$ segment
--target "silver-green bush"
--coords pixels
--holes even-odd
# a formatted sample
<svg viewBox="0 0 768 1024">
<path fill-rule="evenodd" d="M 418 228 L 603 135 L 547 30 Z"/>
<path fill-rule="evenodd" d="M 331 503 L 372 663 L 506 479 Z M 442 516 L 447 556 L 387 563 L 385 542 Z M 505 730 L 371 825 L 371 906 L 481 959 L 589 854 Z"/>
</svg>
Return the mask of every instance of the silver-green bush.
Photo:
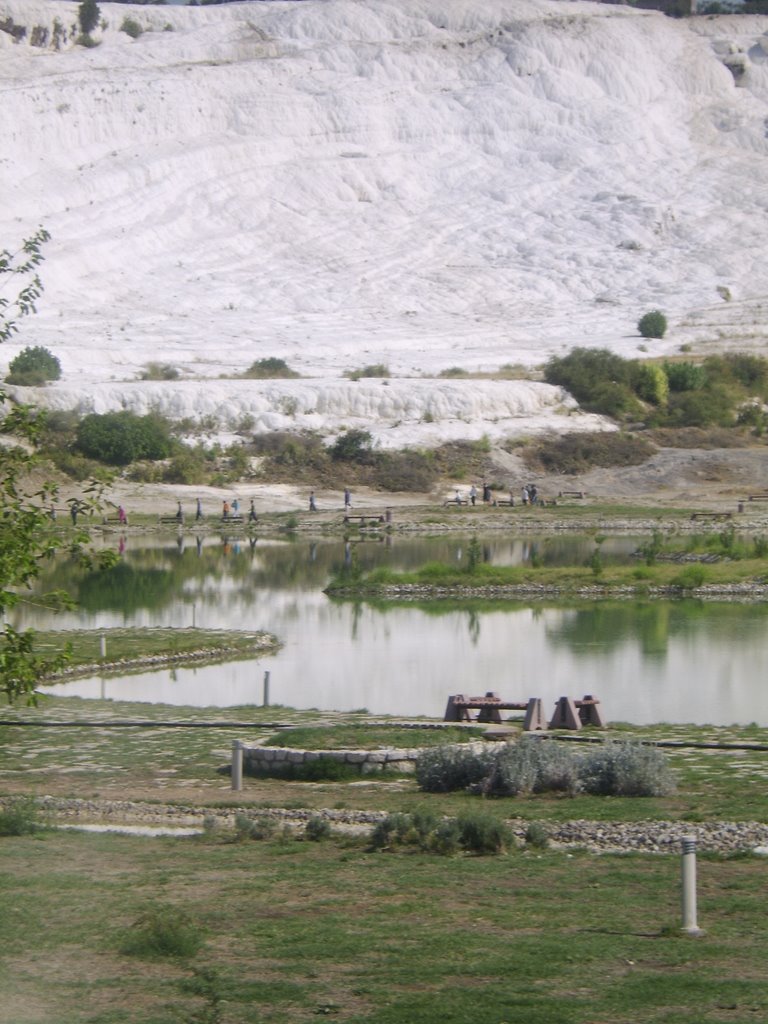
<svg viewBox="0 0 768 1024">
<path fill-rule="evenodd" d="M 507 744 L 496 756 L 490 773 L 482 782 L 480 788 L 485 795 L 506 796 L 553 791 L 574 793 L 579 789 L 578 763 L 569 750 L 559 743 L 540 738 L 524 737 L 519 742 Z"/>
<path fill-rule="evenodd" d="M 635 796 L 662 796 L 674 791 L 675 785 L 665 756 L 657 747 L 631 742 L 609 741 L 582 754 L 578 780 L 584 792 L 596 795 Z"/>
<path fill-rule="evenodd" d="M 422 751 L 417 758 L 415 768 L 416 778 L 420 788 L 428 792 L 446 792 L 463 789 L 480 783 L 490 772 L 494 759 L 493 748 L 485 749 L 466 744 L 445 744 Z"/>
</svg>

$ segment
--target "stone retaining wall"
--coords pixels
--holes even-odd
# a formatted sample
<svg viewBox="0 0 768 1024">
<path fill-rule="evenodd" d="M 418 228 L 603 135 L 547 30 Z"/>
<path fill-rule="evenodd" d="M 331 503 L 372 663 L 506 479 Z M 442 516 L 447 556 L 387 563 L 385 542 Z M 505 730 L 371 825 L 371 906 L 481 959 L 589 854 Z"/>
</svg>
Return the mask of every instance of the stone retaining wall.
<svg viewBox="0 0 768 1024">
<path fill-rule="evenodd" d="M 308 750 L 280 747 L 243 746 L 243 769 L 245 774 L 280 774 L 295 766 L 303 765 L 323 759 L 340 762 L 357 768 L 362 775 L 390 770 L 405 773 L 413 773 L 415 769 L 415 761 L 420 752 L 419 748 L 409 749 L 388 748 L 368 751 L 362 750 Z"/>
</svg>

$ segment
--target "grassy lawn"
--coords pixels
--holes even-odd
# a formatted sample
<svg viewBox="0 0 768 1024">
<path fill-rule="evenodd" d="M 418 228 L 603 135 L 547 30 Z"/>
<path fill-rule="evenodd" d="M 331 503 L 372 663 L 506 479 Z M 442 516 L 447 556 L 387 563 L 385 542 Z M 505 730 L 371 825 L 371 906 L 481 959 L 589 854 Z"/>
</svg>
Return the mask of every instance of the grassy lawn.
<svg viewBox="0 0 768 1024">
<path fill-rule="evenodd" d="M 255 651 L 271 652 L 279 646 L 277 639 L 262 632 L 169 628 L 116 628 L 101 630 L 35 631 L 35 651 L 42 657 L 58 654 L 69 644 L 71 649 L 68 671 L 69 677 L 81 671 L 90 673 L 97 664 L 100 671 L 110 671 L 110 666 L 124 674 L 131 662 L 142 663 L 145 659 L 164 658 L 171 660 L 188 660 L 213 661 L 252 657 Z M 106 653 L 102 659 L 102 642 Z"/>
<path fill-rule="evenodd" d="M 266 841 L 238 840 L 226 830 L 184 839 L 47 831 L 35 835 L 0 837 L 3 867 L 0 876 L 0 1024 L 300 1024 L 326 1015 L 351 1024 L 513 1024 L 689 1024 L 758 1021 L 768 1016 L 765 857 L 698 855 L 699 922 L 706 934 L 697 940 L 680 933 L 679 856 L 595 854 L 520 846 L 501 856 L 440 856 L 407 848 L 372 853 L 365 839 L 336 832 L 320 843 L 280 831 Z M 641 799 L 546 796 L 486 801 L 464 793 L 426 795 L 407 777 L 366 777 L 354 782 L 308 783 L 248 778 L 240 794 L 217 769 L 228 760 L 232 739 L 268 737 L 306 746 L 370 745 L 386 740 L 416 747 L 439 732 L 378 723 L 367 728 L 365 714 L 327 715 L 280 708 L 193 709 L 52 698 L 36 708 L 4 708 L 4 721 L 33 721 L 33 725 L 0 725 L 0 794 L 64 795 L 240 807 L 337 808 L 458 814 L 480 809 L 497 817 L 545 821 L 585 818 L 609 821 L 767 820 L 768 750 L 727 748 L 728 743 L 768 744 L 768 729 L 611 726 L 604 734 L 698 744 L 668 751 L 679 789 L 669 797 Z M 187 930 L 201 946 L 175 958 L 127 953 L 124 940 L 149 911 L 174 934 Z M 128 720 L 157 723 L 155 728 L 110 726 Z"/>
<path fill-rule="evenodd" d="M 2 838 L 0 992 L 0 1020 L 9 1024 L 136 1024 L 304 1022 L 319 1016 L 370 1024 L 458 1024 L 524 1021 L 533 1024 L 664 1022 L 671 1024 L 756 1021 L 768 1014 L 764 966 L 768 953 L 764 914 L 764 859 L 699 857 L 699 921 L 707 933 L 699 940 L 680 935 L 678 858 L 516 850 L 503 856 L 445 858 L 417 853 L 371 853 L 362 843 L 335 836 L 319 844 L 282 837 L 264 842 L 49 833 L 42 837 Z M 203 944 L 194 956 L 145 958 L 121 951 L 127 934 L 149 907 L 169 925 L 181 921 Z"/>
</svg>

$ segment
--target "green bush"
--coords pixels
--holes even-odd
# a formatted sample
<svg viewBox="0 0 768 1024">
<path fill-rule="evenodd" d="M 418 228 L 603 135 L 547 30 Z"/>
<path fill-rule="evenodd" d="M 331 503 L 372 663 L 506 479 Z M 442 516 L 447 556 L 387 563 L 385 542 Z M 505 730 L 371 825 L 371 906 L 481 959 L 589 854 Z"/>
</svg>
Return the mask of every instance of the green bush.
<svg viewBox="0 0 768 1024">
<path fill-rule="evenodd" d="M 10 798 L 0 810 L 0 836 L 20 836 L 33 834 L 45 827 L 41 820 L 39 807 L 34 798 L 26 797 Z"/>
<path fill-rule="evenodd" d="M 641 400 L 660 407 L 666 403 L 669 392 L 669 381 L 662 367 L 648 363 L 636 363 L 633 368 L 632 375 L 632 386 L 635 393 Z"/>
<path fill-rule="evenodd" d="M 553 357 L 544 365 L 544 378 L 546 382 L 564 387 L 581 404 L 591 402 L 599 388 L 613 385 L 628 385 L 630 372 L 628 361 L 606 349 L 588 348 L 576 348 L 563 357 Z"/>
<path fill-rule="evenodd" d="M 637 325 L 640 334 L 645 338 L 660 339 L 664 337 L 667 329 L 667 320 L 664 314 L 658 310 L 653 310 L 644 314 L 640 319 Z"/>
<path fill-rule="evenodd" d="M 119 947 L 121 953 L 146 959 L 165 958 L 187 959 L 196 955 L 202 947 L 203 941 L 199 926 L 180 908 L 161 904 L 148 910 L 140 916 L 123 939 Z"/>
<path fill-rule="evenodd" d="M 26 386 L 39 386 L 51 381 L 61 379 L 61 366 L 59 361 L 47 348 L 40 346 L 24 348 L 9 364 L 9 372 L 5 381 L 13 385 Z"/>
<path fill-rule="evenodd" d="M 468 814 L 458 816 L 457 821 L 459 836 L 459 841 L 462 848 L 468 852 L 482 855 L 503 853 L 513 845 L 513 837 L 510 829 L 503 821 L 484 814 Z"/>
<path fill-rule="evenodd" d="M 373 441 L 371 433 L 361 429 L 351 429 L 339 435 L 336 440 L 330 447 L 329 451 L 332 459 L 336 461 L 358 462 L 364 464 L 370 463 L 373 453 L 372 449 Z"/>
<path fill-rule="evenodd" d="M 78 7 L 78 19 L 81 30 L 84 35 L 89 35 L 98 25 L 100 17 L 100 9 L 95 0 L 83 0 Z"/>
<path fill-rule="evenodd" d="M 166 458 L 171 452 L 172 446 L 169 424 L 162 418 L 152 414 L 140 417 L 128 411 L 87 415 L 78 425 L 76 435 L 76 448 L 87 456 L 108 464 L 122 466 L 141 459 L 157 460 Z"/>
<path fill-rule="evenodd" d="M 145 367 L 140 376 L 140 380 L 151 381 L 168 381 L 178 379 L 180 375 L 178 370 L 170 364 L 166 364 L 155 362 L 149 362 Z"/>
<path fill-rule="evenodd" d="M 134 19 L 130 17 L 125 17 L 120 27 L 120 31 L 126 33 L 131 38 L 135 39 L 142 35 L 144 31 L 143 27 Z"/>
<path fill-rule="evenodd" d="M 254 819 L 239 811 L 235 816 L 235 831 L 236 837 L 239 841 L 250 840 L 265 840 L 271 838 L 277 828 L 274 820 L 265 816 Z"/>
<path fill-rule="evenodd" d="M 273 357 L 267 357 L 254 361 L 250 366 L 242 375 L 243 378 L 250 379 L 290 379 L 299 377 L 298 373 L 290 368 L 284 359 Z"/>
<path fill-rule="evenodd" d="M 391 375 L 387 364 L 372 364 L 356 370 L 345 371 L 344 376 L 349 379 L 357 381 L 362 378 L 387 378 Z"/>
<path fill-rule="evenodd" d="M 376 466 L 376 480 L 378 487 L 391 492 L 423 492 L 431 490 L 439 478 L 434 459 L 430 453 L 413 451 L 377 453 Z"/>
<path fill-rule="evenodd" d="M 679 392 L 702 389 L 706 383 L 707 376 L 703 366 L 695 364 L 689 361 L 677 362 L 665 362 L 661 366 L 668 380 L 669 390 Z"/>
<path fill-rule="evenodd" d="M 610 741 L 590 750 L 582 756 L 579 772 L 580 784 L 583 791 L 590 794 L 632 797 L 665 796 L 674 790 L 674 781 L 663 753 L 655 747 L 636 743 Z"/>
<path fill-rule="evenodd" d="M 684 590 L 691 590 L 699 587 L 703 585 L 707 576 L 706 569 L 701 564 L 692 564 L 686 566 L 675 576 L 670 581 L 671 586 Z"/>
<path fill-rule="evenodd" d="M 311 841 L 321 841 L 330 837 L 332 832 L 331 826 L 328 820 L 317 815 L 313 815 L 306 823 L 304 834 L 307 839 Z"/>
</svg>

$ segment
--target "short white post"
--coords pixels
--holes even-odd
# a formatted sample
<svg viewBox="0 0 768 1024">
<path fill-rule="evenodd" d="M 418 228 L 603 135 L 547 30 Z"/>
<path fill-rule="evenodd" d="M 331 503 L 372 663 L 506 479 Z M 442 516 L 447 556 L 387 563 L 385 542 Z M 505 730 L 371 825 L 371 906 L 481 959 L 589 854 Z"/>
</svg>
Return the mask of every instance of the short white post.
<svg viewBox="0 0 768 1024">
<path fill-rule="evenodd" d="M 106 659 L 106 636 L 102 633 L 100 637 L 100 657 L 102 661 Z"/>
<path fill-rule="evenodd" d="M 232 791 L 239 791 L 242 789 L 243 769 L 243 743 L 239 740 L 234 740 L 232 747 L 231 784 Z"/>
<path fill-rule="evenodd" d="M 692 936 L 699 936 L 703 934 L 697 923 L 696 863 L 696 838 L 691 836 L 685 836 L 681 838 L 682 852 L 682 931 Z"/>
<path fill-rule="evenodd" d="M 268 670 L 264 672 L 263 689 L 263 706 L 265 707 L 269 706 L 269 693 L 270 675 L 270 671 Z"/>
</svg>

